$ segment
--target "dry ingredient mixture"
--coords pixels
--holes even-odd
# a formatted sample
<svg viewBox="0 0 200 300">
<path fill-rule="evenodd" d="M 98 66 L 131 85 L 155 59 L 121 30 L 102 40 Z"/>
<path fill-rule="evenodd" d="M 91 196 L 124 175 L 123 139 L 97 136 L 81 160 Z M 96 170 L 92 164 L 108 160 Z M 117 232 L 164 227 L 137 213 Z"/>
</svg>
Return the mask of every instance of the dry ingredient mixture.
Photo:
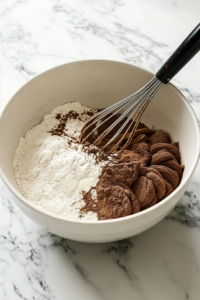
<svg viewBox="0 0 200 300">
<path fill-rule="evenodd" d="M 25 198 L 44 209 L 58 215 L 75 219 L 90 220 L 99 220 L 112 219 L 127 216 L 148 208 L 161 201 L 176 189 L 180 182 L 184 168 L 181 162 L 178 143 L 171 143 L 170 137 L 166 132 L 151 130 L 145 124 L 140 124 L 132 141 L 128 148 L 118 155 L 106 155 L 97 148 L 89 145 L 80 145 L 79 140 L 80 132 L 85 122 L 97 111 L 83 106 L 78 102 L 73 102 L 55 108 L 50 114 L 46 115 L 41 123 L 30 130 L 20 140 L 14 159 L 15 177 L 20 190 Z M 109 122 L 113 122 L 112 117 Z"/>
<path fill-rule="evenodd" d="M 88 154 L 83 150 L 83 146 L 77 143 L 78 141 L 81 129 L 88 118 L 97 111 L 83 106 L 79 102 L 74 102 L 55 108 L 50 114 L 46 115 L 41 123 L 27 132 L 24 138 L 21 138 L 15 154 L 14 161 L 15 175 L 17 183 L 24 197 L 35 204 L 53 213 L 73 218 L 79 218 L 80 210 L 85 204 L 83 200 L 82 191 L 87 192 L 98 183 L 98 179 L 106 162 L 96 163 L 96 158 L 94 154 Z M 82 215 L 86 219 L 97 220 L 97 214 L 92 212 Z"/>
</svg>

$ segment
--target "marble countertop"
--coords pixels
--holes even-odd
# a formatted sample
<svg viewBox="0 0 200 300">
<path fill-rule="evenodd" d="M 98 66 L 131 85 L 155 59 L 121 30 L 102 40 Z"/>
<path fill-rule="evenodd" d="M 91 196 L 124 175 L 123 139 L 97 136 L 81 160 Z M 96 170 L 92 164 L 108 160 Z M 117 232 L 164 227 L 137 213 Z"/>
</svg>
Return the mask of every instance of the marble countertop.
<svg viewBox="0 0 200 300">
<path fill-rule="evenodd" d="M 64 239 L 47 232 L 27 218 L 6 195 L 4 186 L 0 178 L 0 300 L 54 300 L 104 300 L 132 299 L 143 300 L 185 300 L 200 300 L 200 164 L 199 164 L 181 201 L 165 219 L 149 230 L 135 237 L 118 242 L 103 244 L 85 244 Z M 0 112 L 15 91 L 28 80 L 39 73 L 58 64 L 85 59 L 113 59 L 132 63 L 155 72 L 191 30 L 199 23 L 200 1 L 194 0 L 170 0 L 166 1 L 152 0 L 79 0 L 75 1 L 65 0 L 1 0 L 0 8 Z M 200 53 L 171 81 L 184 93 L 195 110 L 200 121 Z"/>
</svg>

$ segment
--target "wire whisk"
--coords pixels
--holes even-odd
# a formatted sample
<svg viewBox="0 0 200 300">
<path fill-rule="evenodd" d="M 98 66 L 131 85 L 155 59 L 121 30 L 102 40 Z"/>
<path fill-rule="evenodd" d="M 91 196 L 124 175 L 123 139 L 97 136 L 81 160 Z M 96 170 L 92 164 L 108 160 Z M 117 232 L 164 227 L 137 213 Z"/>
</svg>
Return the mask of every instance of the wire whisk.
<svg viewBox="0 0 200 300">
<path fill-rule="evenodd" d="M 200 49 L 200 23 L 195 28 L 175 51 L 159 70 L 153 78 L 143 87 L 131 95 L 103 110 L 99 112 L 89 119 L 83 127 L 80 138 L 80 142 L 83 144 L 92 136 L 97 136 L 98 129 L 115 115 L 119 117 L 93 141 L 93 146 L 99 146 L 102 144 L 101 150 L 107 153 L 118 153 L 126 149 L 133 139 L 136 130 L 139 124 L 142 115 L 148 105 L 154 96 L 163 84 L 167 84 L 187 63 L 193 56 L 195 56 Z M 102 142 L 107 135 L 121 123 L 122 121 L 122 125 L 116 131 L 112 137 L 104 145 Z M 123 143 L 123 146 L 119 146 Z"/>
</svg>

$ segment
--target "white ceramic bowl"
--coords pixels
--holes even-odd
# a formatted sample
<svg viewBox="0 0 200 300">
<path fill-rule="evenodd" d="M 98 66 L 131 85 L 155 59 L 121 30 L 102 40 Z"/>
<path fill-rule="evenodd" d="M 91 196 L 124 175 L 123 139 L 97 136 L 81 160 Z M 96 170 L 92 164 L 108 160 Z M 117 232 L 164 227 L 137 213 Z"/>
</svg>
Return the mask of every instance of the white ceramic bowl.
<svg viewBox="0 0 200 300">
<path fill-rule="evenodd" d="M 66 64 L 50 70 L 36 77 L 23 86 L 10 100 L 3 113 L 0 120 L 0 174 L 8 189 L 10 195 L 22 211 L 34 221 L 53 233 L 63 237 L 78 241 L 91 242 L 105 242 L 117 240 L 133 236 L 151 227 L 165 217 L 175 206 L 185 191 L 190 178 L 197 164 L 200 150 L 199 126 L 194 112 L 185 98 L 173 85 L 169 84 L 162 87 L 150 104 L 143 117 L 143 121 L 150 126 L 167 131 L 172 137 L 174 141 L 179 141 L 182 158 L 185 168 L 181 184 L 174 192 L 163 201 L 147 210 L 134 215 L 118 219 L 98 222 L 78 221 L 67 218 L 59 217 L 38 208 L 24 198 L 20 192 L 15 180 L 13 164 L 13 159 L 20 137 L 25 135 L 28 130 L 40 122 L 45 114 L 49 113 L 54 107 L 69 102 L 78 101 L 84 105 L 95 108 L 104 108 L 136 91 L 151 79 L 153 75 L 149 72 L 132 65 L 110 61 L 96 61 L 84 61 Z"/>
</svg>

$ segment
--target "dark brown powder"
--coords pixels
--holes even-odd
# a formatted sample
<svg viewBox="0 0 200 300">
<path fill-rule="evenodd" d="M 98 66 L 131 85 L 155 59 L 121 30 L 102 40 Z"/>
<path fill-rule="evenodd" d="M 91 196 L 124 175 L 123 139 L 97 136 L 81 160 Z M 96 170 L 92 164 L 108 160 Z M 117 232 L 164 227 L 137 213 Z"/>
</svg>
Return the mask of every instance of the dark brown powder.
<svg viewBox="0 0 200 300">
<path fill-rule="evenodd" d="M 63 136 L 67 136 L 66 132 L 64 132 L 67 122 L 70 119 L 78 120 L 82 121 L 81 116 L 82 114 L 82 116 L 86 114 L 89 116 L 92 116 L 94 113 L 91 111 L 87 111 L 80 114 L 75 111 L 70 110 L 67 114 L 58 114 L 54 117 L 58 120 L 60 120 L 59 124 L 54 128 L 50 131 L 49 131 L 52 135 Z"/>
</svg>

